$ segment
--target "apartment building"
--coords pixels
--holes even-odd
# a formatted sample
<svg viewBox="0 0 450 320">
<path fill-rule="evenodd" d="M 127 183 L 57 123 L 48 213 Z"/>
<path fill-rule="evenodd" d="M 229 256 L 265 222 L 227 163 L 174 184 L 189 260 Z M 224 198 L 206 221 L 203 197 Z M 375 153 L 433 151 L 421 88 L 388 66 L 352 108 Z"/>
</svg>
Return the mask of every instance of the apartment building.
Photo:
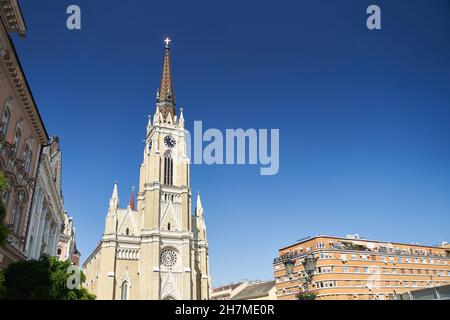
<svg viewBox="0 0 450 320">
<path fill-rule="evenodd" d="M 307 291 L 315 294 L 317 299 L 360 300 L 391 299 L 395 296 L 415 289 L 435 287 L 450 284 L 450 245 L 445 242 L 441 245 L 431 246 L 380 241 L 361 239 L 357 235 L 348 237 L 316 236 L 307 238 L 287 247 L 279 249 L 279 255 L 273 261 L 277 298 L 282 300 L 297 299 L 298 294 Z M 305 290 L 303 283 L 307 275 L 303 264 L 304 258 L 309 255 L 316 259 L 315 266 L 310 278 L 311 282 Z M 292 273 L 286 274 L 286 261 L 291 261 L 294 265 Z"/>
</svg>

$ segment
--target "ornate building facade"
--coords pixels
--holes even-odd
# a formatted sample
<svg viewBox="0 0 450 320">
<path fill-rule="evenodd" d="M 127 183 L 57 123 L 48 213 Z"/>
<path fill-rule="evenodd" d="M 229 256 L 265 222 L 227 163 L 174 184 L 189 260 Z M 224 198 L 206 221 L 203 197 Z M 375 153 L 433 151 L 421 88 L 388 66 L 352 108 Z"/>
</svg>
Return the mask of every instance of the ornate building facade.
<svg viewBox="0 0 450 320">
<path fill-rule="evenodd" d="M 135 207 L 134 190 L 127 208 L 119 208 L 118 187 L 116 182 L 110 201 L 102 240 L 83 266 L 88 290 L 100 299 L 209 299 L 210 289 L 208 250 L 203 206 L 197 194 L 195 213 L 191 214 L 192 210 L 189 161 L 186 148 L 183 110 L 177 115 L 174 89 L 171 71 L 169 40 L 167 39 L 160 87 L 157 94 L 156 110 L 152 123 L 149 117 L 146 133 L 146 142 L 140 172 L 139 190 Z"/>
<path fill-rule="evenodd" d="M 5 176 L 7 183 L 6 189 L 2 196 L 2 200 L 6 208 L 6 216 L 5 221 L 0 221 L 9 227 L 9 235 L 5 245 L 0 246 L 0 270 L 6 268 L 10 263 L 26 259 L 25 242 L 30 210 L 38 169 L 39 156 L 43 146 L 48 143 L 49 138 L 17 55 L 9 34 L 18 34 L 22 36 L 26 34 L 25 23 L 17 0 L 5 0 L 0 2 L 0 143 L 0 174 Z"/>
<path fill-rule="evenodd" d="M 50 145 L 42 149 L 39 165 L 37 178 L 35 184 L 35 188 L 31 208 L 31 212 L 27 229 L 26 247 L 25 251 L 28 259 L 38 259 L 44 254 L 52 256 L 56 256 L 59 237 L 64 220 L 63 200 L 61 186 L 61 151 L 59 147 L 59 138 L 55 137 Z"/>
<path fill-rule="evenodd" d="M 64 261 L 68 260 L 72 262 L 72 264 L 78 266 L 79 264 L 81 253 L 78 251 L 76 243 L 76 231 L 73 223 L 73 219 L 69 215 L 67 212 L 64 212 L 64 223 L 62 227 L 61 232 L 59 236 L 59 240 L 57 252 L 57 256 L 59 260 Z"/>
</svg>

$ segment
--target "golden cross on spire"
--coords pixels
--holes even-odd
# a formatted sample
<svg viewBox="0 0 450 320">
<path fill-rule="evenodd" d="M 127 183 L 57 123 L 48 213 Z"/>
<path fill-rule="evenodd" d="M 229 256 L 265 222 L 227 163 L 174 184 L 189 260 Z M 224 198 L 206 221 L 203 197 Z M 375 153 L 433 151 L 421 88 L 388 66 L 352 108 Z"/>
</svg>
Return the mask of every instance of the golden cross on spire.
<svg viewBox="0 0 450 320">
<path fill-rule="evenodd" d="M 165 48 L 169 48 L 169 45 L 171 41 L 168 37 L 164 40 L 165 44 Z"/>
</svg>

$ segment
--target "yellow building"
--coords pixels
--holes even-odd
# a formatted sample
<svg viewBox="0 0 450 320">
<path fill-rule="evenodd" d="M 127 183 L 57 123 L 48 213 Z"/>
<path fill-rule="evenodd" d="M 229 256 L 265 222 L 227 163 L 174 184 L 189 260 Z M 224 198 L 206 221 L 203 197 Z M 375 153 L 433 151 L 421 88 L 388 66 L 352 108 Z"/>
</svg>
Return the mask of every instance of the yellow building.
<svg viewBox="0 0 450 320">
<path fill-rule="evenodd" d="M 445 285 L 450 283 L 450 246 L 444 242 L 441 246 L 428 246 L 412 244 L 394 243 L 362 239 L 355 235 L 344 238 L 328 236 L 316 236 L 302 240 L 297 243 L 279 250 L 279 256 L 273 260 L 277 298 L 283 300 L 296 299 L 296 295 L 306 291 L 303 284 L 307 276 L 304 266 L 306 256 L 317 258 L 312 272 L 311 281 L 306 290 L 316 295 L 316 299 L 337 299 L 341 300 L 366 299 L 391 299 L 396 295 L 416 289 Z M 293 264 L 293 273 L 286 272 L 286 262 Z"/>
</svg>

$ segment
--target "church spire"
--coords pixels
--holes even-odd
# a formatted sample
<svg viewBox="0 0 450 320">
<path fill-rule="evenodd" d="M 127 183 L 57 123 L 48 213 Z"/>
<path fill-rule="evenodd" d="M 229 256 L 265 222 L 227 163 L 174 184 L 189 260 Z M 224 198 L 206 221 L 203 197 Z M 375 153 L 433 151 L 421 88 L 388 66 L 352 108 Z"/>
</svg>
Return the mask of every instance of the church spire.
<svg viewBox="0 0 450 320">
<path fill-rule="evenodd" d="M 165 44 L 165 51 L 160 86 L 157 95 L 157 101 L 160 107 L 160 110 L 163 115 L 164 120 L 167 117 L 168 113 L 171 113 L 172 119 L 175 115 L 175 96 L 171 69 L 170 56 L 170 50 L 169 45 L 171 41 L 168 37 L 164 40 Z"/>
<path fill-rule="evenodd" d="M 110 201 L 110 209 L 117 209 L 118 207 L 119 202 L 118 193 L 118 188 L 117 181 L 115 181 L 113 189 L 113 192 Z"/>
<path fill-rule="evenodd" d="M 203 209 L 200 197 L 200 193 L 198 191 L 197 195 L 196 206 L 195 213 L 196 211 L 196 216 L 198 217 L 202 217 L 203 215 Z"/>
</svg>

